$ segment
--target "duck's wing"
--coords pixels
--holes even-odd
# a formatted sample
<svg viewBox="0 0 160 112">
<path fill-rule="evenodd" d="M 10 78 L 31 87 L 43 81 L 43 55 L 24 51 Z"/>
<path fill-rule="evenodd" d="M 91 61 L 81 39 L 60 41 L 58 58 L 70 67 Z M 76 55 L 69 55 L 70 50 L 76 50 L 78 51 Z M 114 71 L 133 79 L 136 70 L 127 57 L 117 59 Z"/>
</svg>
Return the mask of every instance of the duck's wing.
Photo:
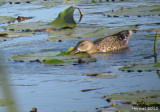
<svg viewBox="0 0 160 112">
<path fill-rule="evenodd" d="M 123 31 L 113 35 L 98 39 L 99 40 L 94 41 L 94 44 L 98 47 L 99 51 L 100 52 L 104 52 L 115 51 L 123 48 L 127 46 L 130 35 L 130 31 L 129 33 L 128 30 L 127 31 Z"/>
<path fill-rule="evenodd" d="M 129 38 L 132 34 L 132 31 L 130 30 L 126 30 L 119 32 L 113 35 L 111 35 L 121 41 L 125 40 L 129 40 Z"/>
</svg>

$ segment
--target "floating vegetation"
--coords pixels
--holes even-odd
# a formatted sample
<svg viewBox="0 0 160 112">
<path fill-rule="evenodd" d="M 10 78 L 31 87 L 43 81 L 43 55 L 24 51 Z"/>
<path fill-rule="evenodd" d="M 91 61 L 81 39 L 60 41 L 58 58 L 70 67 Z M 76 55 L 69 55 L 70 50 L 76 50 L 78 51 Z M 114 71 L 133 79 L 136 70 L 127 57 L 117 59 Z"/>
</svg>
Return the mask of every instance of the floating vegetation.
<svg viewBox="0 0 160 112">
<path fill-rule="evenodd" d="M 160 90 L 152 90 L 148 91 L 144 90 L 142 91 L 138 90 L 134 92 L 122 92 L 117 94 L 105 95 L 103 97 L 106 101 L 106 102 L 110 103 L 110 105 L 105 107 L 99 108 L 97 108 L 98 112 L 101 110 L 105 110 L 105 111 L 109 110 L 120 111 L 124 112 L 125 111 L 132 111 L 139 108 L 145 108 L 146 110 L 146 111 L 152 108 L 152 109 L 157 110 L 159 110 L 160 108 Z"/>
<path fill-rule="evenodd" d="M 15 22 L 15 21 L 17 18 L 6 16 L 0 16 L 0 24 L 8 23 L 12 23 Z"/>
<path fill-rule="evenodd" d="M 0 33 L 0 41 L 4 41 L 9 40 L 13 38 L 26 36 L 36 33 L 34 31 L 28 32 L 21 32 L 15 31 L 17 32 L 7 31 L 3 31 L 1 32 Z"/>
<path fill-rule="evenodd" d="M 70 47 L 67 51 L 63 52 L 56 50 L 58 51 L 54 51 L 38 52 L 36 54 L 36 52 L 21 54 L 15 55 L 11 57 L 9 57 L 10 62 L 11 61 L 26 62 L 36 62 L 53 65 L 57 65 L 62 64 L 62 65 L 70 63 L 71 64 L 75 65 L 85 63 L 95 62 L 97 60 L 94 58 L 88 58 L 86 53 L 79 53 L 76 55 L 69 55 L 68 52 L 74 49 L 72 48 L 74 47 Z"/>
<path fill-rule="evenodd" d="M 91 78 L 96 78 L 105 79 L 109 79 L 116 78 L 118 76 L 116 74 L 108 73 L 91 73 L 87 74 L 82 74 L 85 76 L 89 76 Z"/>
<path fill-rule="evenodd" d="M 157 64 L 150 63 L 146 64 L 133 64 L 129 66 L 125 66 L 118 69 L 122 71 L 133 72 L 137 72 L 150 71 L 159 69 L 160 65 L 159 67 L 160 64 L 159 63 Z"/>
<path fill-rule="evenodd" d="M 47 39 L 45 40 L 54 41 L 66 41 L 77 40 L 83 38 L 81 39 L 86 38 L 99 38 L 103 37 L 108 34 L 108 35 L 116 33 L 123 30 L 135 30 L 135 27 L 125 27 L 110 29 L 103 26 L 98 26 L 94 27 L 96 26 L 90 27 L 89 26 L 87 27 L 88 26 L 84 27 L 78 26 L 72 29 L 61 30 L 57 30 L 53 32 L 51 32 L 49 33 L 49 37 L 44 39 Z"/>
<path fill-rule="evenodd" d="M 48 59 L 43 61 L 45 65 L 46 64 L 57 64 L 66 63 L 64 61 L 57 59 Z"/>
<path fill-rule="evenodd" d="M 149 6 L 145 5 L 139 5 L 139 6 L 127 8 L 126 9 L 122 8 L 121 10 L 116 10 L 108 12 L 105 13 L 106 16 L 111 17 L 131 17 L 135 16 L 138 17 L 142 17 L 149 16 L 158 15 L 160 14 L 159 11 L 160 6 L 158 5 Z"/>
<path fill-rule="evenodd" d="M 70 7 L 63 11 L 59 13 L 58 17 L 53 21 L 50 23 L 49 24 L 59 28 L 72 28 L 76 26 L 76 22 L 75 22 L 73 17 L 73 13 L 75 9 L 73 6 L 70 6 Z M 78 8 L 80 12 L 82 18 L 83 15 L 82 11 Z"/>
<path fill-rule="evenodd" d="M 23 23 L 15 24 L 10 24 L 7 26 L 3 26 L 2 28 L 6 29 L 4 30 L 15 31 L 25 31 L 30 30 L 31 31 L 35 30 L 42 29 L 50 28 L 50 25 L 47 25 L 47 22 L 38 21 L 38 22 Z"/>
</svg>

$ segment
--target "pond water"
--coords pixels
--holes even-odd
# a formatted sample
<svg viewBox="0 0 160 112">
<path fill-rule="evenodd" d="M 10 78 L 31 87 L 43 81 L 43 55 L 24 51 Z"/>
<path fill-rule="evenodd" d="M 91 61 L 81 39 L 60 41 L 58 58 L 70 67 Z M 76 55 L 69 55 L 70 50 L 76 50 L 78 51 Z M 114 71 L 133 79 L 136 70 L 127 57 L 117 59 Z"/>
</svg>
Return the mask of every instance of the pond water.
<svg viewBox="0 0 160 112">
<path fill-rule="evenodd" d="M 62 11 L 72 5 L 80 8 L 84 14 L 81 22 L 76 26 L 89 27 L 94 27 L 103 26 L 107 28 L 116 28 L 120 29 L 124 27 L 128 27 L 138 25 L 138 31 L 131 36 L 128 46 L 126 49 L 107 55 L 99 53 L 92 56 L 96 58 L 96 62 L 73 65 L 74 64 L 69 64 L 62 66 L 47 65 L 34 62 L 27 62 L 9 61 L 8 58 L 14 55 L 35 52 L 39 52 L 45 50 L 57 50 L 66 51 L 69 47 L 74 46 L 80 39 L 76 40 L 57 42 L 59 41 L 48 41 L 44 39 L 50 36 L 47 32 L 43 32 L 37 33 L 27 36 L 20 37 L 5 41 L 0 42 L 1 53 L 3 54 L 3 62 L 1 66 L 7 73 L 11 88 L 13 90 L 15 102 L 20 112 L 27 112 L 33 107 L 37 107 L 39 112 L 56 112 L 79 111 L 96 111 L 97 107 L 107 106 L 108 104 L 105 100 L 101 98 L 103 95 L 122 92 L 140 90 L 160 90 L 160 80 L 156 71 L 130 72 L 120 71 L 119 68 L 133 64 L 143 64 L 154 63 L 154 58 L 145 59 L 144 57 L 149 56 L 153 54 L 153 45 L 156 32 L 150 32 L 147 30 L 160 29 L 159 23 L 160 18 L 159 14 L 149 15 L 150 16 L 137 17 L 131 13 L 130 17 L 124 17 L 120 16 L 116 18 L 107 16 L 112 10 L 116 11 L 122 9 L 140 6 L 151 6 L 160 5 L 159 0 L 128 0 L 112 2 L 106 2 L 102 0 L 102 2 L 96 1 L 95 3 L 89 0 L 85 1 L 81 0 L 73 1 L 66 3 L 59 1 L 52 6 L 41 0 L 33 1 L 30 3 L 12 4 L 6 3 L 0 6 L 0 16 L 8 16 L 15 17 L 19 16 L 30 17 L 35 17 L 32 19 L 21 22 L 24 23 L 37 22 L 39 21 L 50 22 L 55 19 L 60 11 Z M 84 75 L 88 73 L 102 73 L 116 76 L 112 78 L 96 78 Z M 158 62 L 160 57 L 160 38 L 157 39 L 157 56 Z M 0 112 L 6 112 L 6 106 L 0 106 Z M 2 26 L 6 26 L 9 24 L 0 24 L 0 31 L 5 31 Z M 74 16 L 78 16 L 78 11 L 76 11 Z M 88 38 L 94 40 L 98 38 Z M 10 24 L 19 24 L 18 22 Z M 0 94 L 0 99 L 3 97 Z"/>
</svg>

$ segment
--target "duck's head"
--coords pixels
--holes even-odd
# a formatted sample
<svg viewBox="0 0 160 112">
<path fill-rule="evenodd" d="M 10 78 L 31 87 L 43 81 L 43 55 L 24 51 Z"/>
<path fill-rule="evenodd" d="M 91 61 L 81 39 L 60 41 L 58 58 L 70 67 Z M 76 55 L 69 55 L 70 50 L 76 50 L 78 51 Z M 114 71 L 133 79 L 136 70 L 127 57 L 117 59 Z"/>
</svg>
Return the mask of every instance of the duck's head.
<svg viewBox="0 0 160 112">
<path fill-rule="evenodd" d="M 124 36 L 129 37 L 132 35 L 132 30 L 125 30 L 120 33 L 123 33 Z"/>
<path fill-rule="evenodd" d="M 70 52 L 68 53 L 71 54 L 75 54 L 79 52 L 85 52 L 89 54 L 91 54 L 95 52 L 96 52 L 95 46 L 94 45 L 92 41 L 91 43 L 91 41 L 87 39 L 82 39 L 84 40 L 79 41 L 74 49 Z"/>
</svg>

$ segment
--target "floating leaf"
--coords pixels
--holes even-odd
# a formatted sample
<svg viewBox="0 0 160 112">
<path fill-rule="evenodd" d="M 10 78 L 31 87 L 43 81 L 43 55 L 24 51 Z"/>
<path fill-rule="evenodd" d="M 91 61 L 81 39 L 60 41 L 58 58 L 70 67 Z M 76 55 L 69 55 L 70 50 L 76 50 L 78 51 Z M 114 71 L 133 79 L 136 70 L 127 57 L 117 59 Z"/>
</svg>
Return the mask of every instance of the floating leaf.
<svg viewBox="0 0 160 112">
<path fill-rule="evenodd" d="M 135 16 L 139 17 L 151 15 L 151 16 L 154 15 L 158 15 L 159 13 L 160 6 L 158 5 L 149 6 L 145 5 L 139 5 L 139 6 L 127 8 L 125 9 L 113 11 L 108 12 L 105 14 L 112 17 L 125 16 L 126 17 Z"/>
<path fill-rule="evenodd" d="M 0 16 L 0 24 L 5 23 L 10 23 L 15 21 L 16 19 L 17 18 L 6 16 Z"/>
<path fill-rule="evenodd" d="M 55 56 L 65 56 L 70 55 L 68 53 L 74 49 L 74 47 L 70 47 L 67 51 L 63 52 L 60 53 Z"/>
<path fill-rule="evenodd" d="M 18 32 L 6 31 L 2 31 L 4 32 L 0 32 L 0 41 L 4 41 L 9 40 L 13 38 L 26 36 L 30 35 L 36 32 L 33 31 L 29 32 Z"/>
<path fill-rule="evenodd" d="M 28 53 L 15 55 L 11 57 L 8 58 L 12 61 L 16 61 L 29 62 L 36 61 L 43 62 L 43 60 L 51 59 L 55 57 L 53 56 L 55 56 L 59 53 L 61 52 L 59 51 L 50 51 L 46 52 L 41 52 L 33 53 L 35 52 L 31 53 Z"/>
<path fill-rule="evenodd" d="M 65 52 L 67 53 L 71 52 L 74 48 L 75 47 L 71 47 Z"/>
<path fill-rule="evenodd" d="M 117 75 L 116 74 L 104 73 L 92 73 L 88 74 L 84 74 L 84 76 L 90 76 L 92 78 L 97 78 L 106 79 L 104 78 L 108 79 L 112 78 L 116 78 Z"/>
<path fill-rule="evenodd" d="M 72 28 L 76 26 L 76 21 L 75 23 L 73 16 L 74 8 L 75 7 L 71 6 L 70 7 L 63 11 L 59 13 L 58 17 L 53 21 L 50 23 L 48 24 L 55 26 L 56 27 L 63 28 L 68 27 Z"/>
<path fill-rule="evenodd" d="M 73 32 L 74 34 L 74 29 L 67 29 L 63 30 L 57 30 L 53 32 L 50 32 L 49 35 L 51 37 L 47 38 L 46 39 L 46 40 L 53 41 L 68 41 L 75 40 L 79 39 L 75 36 L 72 36 Z"/>
<path fill-rule="evenodd" d="M 97 60 L 94 58 L 87 58 L 88 54 L 85 59 L 84 55 L 85 56 L 84 54 L 82 55 L 83 54 L 79 55 L 81 54 L 77 55 L 69 55 L 68 53 L 59 51 L 44 51 L 46 52 L 42 51 L 44 52 L 40 52 L 34 53 L 36 52 L 21 54 L 15 55 L 11 57 L 9 57 L 9 60 L 12 61 L 27 62 L 38 62 L 46 64 L 51 64 L 55 65 L 53 64 L 68 63 L 76 64 L 87 63 L 94 62 Z M 73 49 L 71 48 L 73 47 L 69 48 L 69 50 Z"/>
<path fill-rule="evenodd" d="M 134 107 L 137 108 L 149 107 L 153 107 L 158 109 L 160 106 L 160 90 L 156 90 L 146 91 L 147 90 L 139 91 L 140 90 L 133 92 L 121 92 L 121 93 L 106 95 L 102 97 L 107 99 L 105 100 L 110 102 L 113 103 L 111 104 L 116 103 L 120 105 L 113 105 L 107 106 L 109 107 L 113 107 L 113 106 L 116 108 L 113 110 L 125 112 L 126 111 L 133 111 Z M 107 112 L 107 107 L 106 109 Z"/>
<path fill-rule="evenodd" d="M 23 23 L 15 24 L 10 24 L 7 26 L 5 26 L 1 27 L 7 30 L 18 31 L 16 30 L 21 31 L 28 31 L 26 32 L 30 31 L 42 29 L 50 28 L 52 26 L 48 25 L 47 26 L 47 22 L 38 21 L 38 22 Z"/>
<path fill-rule="evenodd" d="M 83 39 L 84 38 L 100 38 L 105 36 L 108 35 L 114 34 L 120 31 L 125 30 L 135 30 L 135 27 L 127 27 L 115 28 L 113 29 L 112 27 L 112 29 L 101 26 L 89 26 L 81 27 L 83 26 L 78 26 L 72 29 L 60 30 L 54 31 L 56 32 L 50 32 L 49 35 L 49 37 L 45 39 L 47 40 L 52 41 L 66 41 L 77 40 L 81 38 Z"/>
<path fill-rule="evenodd" d="M 57 64 L 66 63 L 64 61 L 57 59 L 48 59 L 43 62 L 46 64 Z"/>
<path fill-rule="evenodd" d="M 53 21 L 50 23 L 48 24 L 55 26 L 57 29 L 57 27 L 60 28 L 72 28 L 76 26 L 76 22 L 74 20 L 73 13 L 75 9 L 78 9 L 80 14 L 80 17 L 79 22 L 80 22 L 83 16 L 83 12 L 79 9 L 81 8 L 71 6 L 70 7 L 63 11 L 59 13 L 58 17 Z"/>
<path fill-rule="evenodd" d="M 119 68 L 119 70 L 131 72 L 135 71 L 139 72 L 146 71 L 156 70 L 159 69 L 160 65 L 158 62 L 158 64 L 154 64 L 150 63 L 151 64 L 134 64 L 130 66 L 126 66 Z"/>
</svg>

